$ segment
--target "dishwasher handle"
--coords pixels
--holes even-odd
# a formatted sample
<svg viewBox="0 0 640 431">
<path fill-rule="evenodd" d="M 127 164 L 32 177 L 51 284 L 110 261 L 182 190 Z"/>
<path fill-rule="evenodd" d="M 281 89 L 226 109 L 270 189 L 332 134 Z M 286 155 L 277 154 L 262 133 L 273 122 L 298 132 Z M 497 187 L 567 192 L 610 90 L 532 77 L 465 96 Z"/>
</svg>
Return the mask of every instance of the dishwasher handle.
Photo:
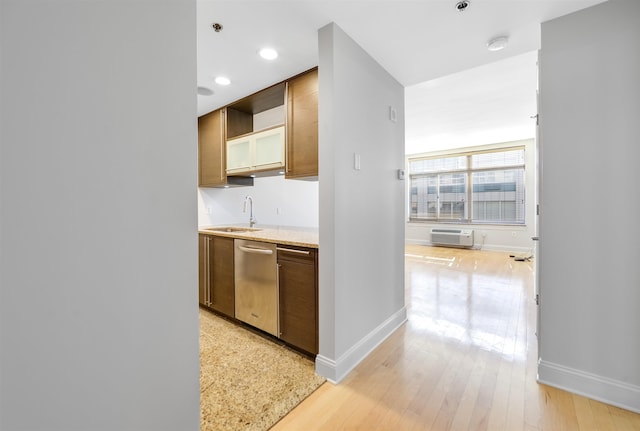
<svg viewBox="0 0 640 431">
<path fill-rule="evenodd" d="M 258 248 L 242 246 L 238 246 L 239 250 L 249 253 L 258 254 L 270 255 L 273 254 L 273 250 L 267 249 Z"/>
</svg>

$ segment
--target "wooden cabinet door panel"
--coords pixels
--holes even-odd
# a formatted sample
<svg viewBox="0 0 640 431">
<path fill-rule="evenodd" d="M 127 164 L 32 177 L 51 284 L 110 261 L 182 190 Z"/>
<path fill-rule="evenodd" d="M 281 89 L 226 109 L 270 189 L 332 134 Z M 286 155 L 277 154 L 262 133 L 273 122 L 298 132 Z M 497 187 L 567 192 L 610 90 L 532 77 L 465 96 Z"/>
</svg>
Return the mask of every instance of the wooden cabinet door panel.
<svg viewBox="0 0 640 431">
<path fill-rule="evenodd" d="M 280 338 L 290 344 L 312 354 L 317 354 L 318 350 L 317 327 L 317 281 L 315 259 L 315 252 L 308 250 L 310 254 L 304 257 L 288 254 L 278 250 L 279 282 L 280 326 Z"/>
<path fill-rule="evenodd" d="M 288 82 L 287 97 L 287 156 L 285 178 L 314 177 L 318 175 L 318 71 L 315 69 L 304 74 L 294 78 Z"/>
<path fill-rule="evenodd" d="M 210 307 L 217 311 L 234 318 L 235 312 L 234 271 L 234 243 L 233 238 L 222 237 L 218 236 L 211 236 L 210 251 L 211 284 L 210 303 Z"/>
<path fill-rule="evenodd" d="M 226 184 L 226 144 L 225 121 L 226 109 L 220 109 L 212 112 L 203 116 L 198 119 L 198 153 L 199 175 L 199 185 L 203 187 L 221 185 Z"/>
<path fill-rule="evenodd" d="M 234 318 L 235 312 L 234 283 L 234 273 L 233 238 L 221 237 L 213 235 L 199 234 L 199 303 L 207 307 Z"/>
</svg>

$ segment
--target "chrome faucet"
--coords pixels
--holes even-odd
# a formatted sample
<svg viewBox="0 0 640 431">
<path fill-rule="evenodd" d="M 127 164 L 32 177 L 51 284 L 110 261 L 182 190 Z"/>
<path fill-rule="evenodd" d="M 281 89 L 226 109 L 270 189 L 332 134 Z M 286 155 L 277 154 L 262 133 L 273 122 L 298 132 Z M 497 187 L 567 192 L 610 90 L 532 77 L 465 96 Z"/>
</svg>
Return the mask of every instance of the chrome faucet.
<svg viewBox="0 0 640 431">
<path fill-rule="evenodd" d="M 247 195 L 245 198 L 243 208 L 243 212 L 246 213 L 247 207 L 247 201 L 249 201 L 250 207 L 250 212 L 249 225 L 251 228 L 256 224 L 257 220 L 254 218 L 253 213 L 253 201 L 252 197 Z"/>
</svg>

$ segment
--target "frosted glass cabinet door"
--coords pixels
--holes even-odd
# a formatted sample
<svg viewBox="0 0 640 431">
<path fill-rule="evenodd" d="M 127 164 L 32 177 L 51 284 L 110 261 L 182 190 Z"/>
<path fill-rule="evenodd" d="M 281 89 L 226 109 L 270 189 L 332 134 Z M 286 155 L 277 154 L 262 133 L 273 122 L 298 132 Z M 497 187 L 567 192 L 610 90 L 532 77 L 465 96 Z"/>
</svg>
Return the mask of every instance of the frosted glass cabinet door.
<svg viewBox="0 0 640 431">
<path fill-rule="evenodd" d="M 251 156 L 251 137 L 245 137 L 227 141 L 227 173 L 246 171 L 252 169 Z"/>
<path fill-rule="evenodd" d="M 227 174 L 250 173 L 256 171 L 262 171 L 278 169 L 284 167 L 285 141 L 285 131 L 284 126 L 276 127 L 233 139 L 227 141 L 227 165 L 226 170 Z"/>
<path fill-rule="evenodd" d="M 273 168 L 284 166 L 284 127 L 279 127 L 256 134 L 255 137 L 255 157 L 254 161 L 256 169 Z"/>
</svg>

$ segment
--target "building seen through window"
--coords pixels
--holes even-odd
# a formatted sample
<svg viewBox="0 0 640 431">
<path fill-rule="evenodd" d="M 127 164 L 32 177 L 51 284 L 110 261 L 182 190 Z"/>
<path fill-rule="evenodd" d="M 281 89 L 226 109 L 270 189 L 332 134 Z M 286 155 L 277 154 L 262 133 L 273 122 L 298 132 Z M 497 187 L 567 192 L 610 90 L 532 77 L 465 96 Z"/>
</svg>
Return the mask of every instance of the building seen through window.
<svg viewBox="0 0 640 431">
<path fill-rule="evenodd" d="M 426 156 L 409 158 L 410 194 L 410 219 L 416 221 L 504 224 L 525 224 L 525 162 L 524 147 L 517 147 L 498 150 L 471 152 L 432 157 Z"/>
</svg>

